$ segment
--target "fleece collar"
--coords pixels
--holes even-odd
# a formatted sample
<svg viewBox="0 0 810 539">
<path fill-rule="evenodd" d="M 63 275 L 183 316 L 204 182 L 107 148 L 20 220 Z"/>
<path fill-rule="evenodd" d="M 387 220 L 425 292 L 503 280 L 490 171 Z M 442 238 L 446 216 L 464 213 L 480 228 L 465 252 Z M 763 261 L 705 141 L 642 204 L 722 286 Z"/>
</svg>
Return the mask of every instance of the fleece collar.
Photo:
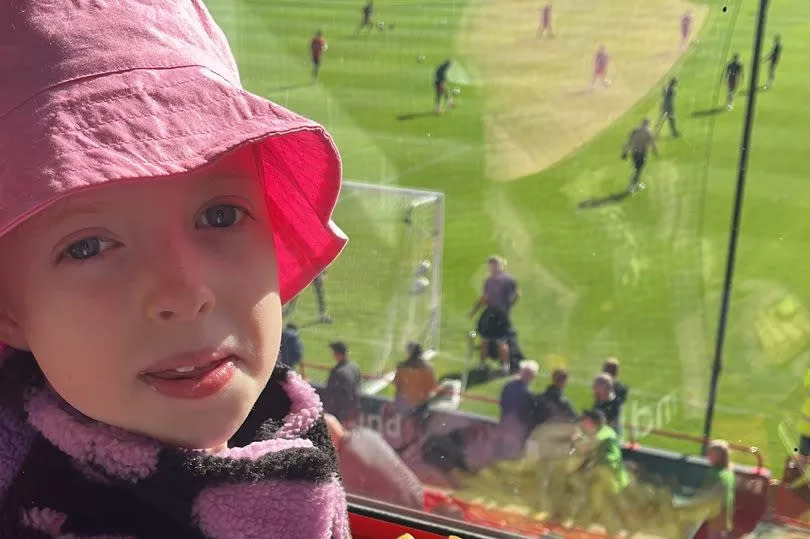
<svg viewBox="0 0 810 539">
<path fill-rule="evenodd" d="M 232 440 L 242 442 L 216 454 L 173 447 L 87 418 L 71 407 L 49 388 L 29 354 L 15 353 L 0 366 L 0 449 L 0 536 L 24 536 L 28 532 L 47 537 L 198 537 L 202 538 L 261 537 L 348 537 L 345 498 L 338 475 L 336 456 L 321 416 L 322 406 L 313 388 L 283 365 L 274 371 L 271 380 L 242 428 Z M 26 387 L 8 387 L 13 378 Z"/>
</svg>

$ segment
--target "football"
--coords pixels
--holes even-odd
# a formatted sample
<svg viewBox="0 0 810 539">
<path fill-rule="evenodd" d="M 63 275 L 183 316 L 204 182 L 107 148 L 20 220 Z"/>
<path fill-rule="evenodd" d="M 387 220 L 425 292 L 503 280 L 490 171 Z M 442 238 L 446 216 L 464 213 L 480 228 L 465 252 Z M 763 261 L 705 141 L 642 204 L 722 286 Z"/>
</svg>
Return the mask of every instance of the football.
<svg viewBox="0 0 810 539">
<path fill-rule="evenodd" d="M 410 294 L 414 295 L 418 295 L 424 293 L 428 289 L 430 285 L 430 281 L 425 277 L 416 277 L 412 283 L 410 291 Z"/>
<path fill-rule="evenodd" d="M 429 260 L 422 260 L 416 269 L 415 275 L 418 277 L 423 277 L 425 276 L 430 272 L 431 264 Z"/>
</svg>

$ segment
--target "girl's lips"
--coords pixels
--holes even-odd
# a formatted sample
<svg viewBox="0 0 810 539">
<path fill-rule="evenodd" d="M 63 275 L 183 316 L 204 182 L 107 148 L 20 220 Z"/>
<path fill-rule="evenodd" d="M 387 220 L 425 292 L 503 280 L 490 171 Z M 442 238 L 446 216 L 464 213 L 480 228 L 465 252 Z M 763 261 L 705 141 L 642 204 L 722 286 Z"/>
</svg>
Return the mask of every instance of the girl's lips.
<svg viewBox="0 0 810 539">
<path fill-rule="evenodd" d="M 162 379 L 172 380 L 181 379 L 196 378 L 213 369 L 225 358 L 217 360 L 213 360 L 205 364 L 194 366 L 186 366 L 173 369 L 169 369 L 158 371 L 153 371 L 145 373 L 144 374 Z"/>
<path fill-rule="evenodd" d="M 237 352 L 224 346 L 213 347 L 191 352 L 182 353 L 167 357 L 153 364 L 140 374 L 152 374 L 160 372 L 179 369 L 183 369 L 187 372 L 194 368 L 199 368 L 229 356 L 237 356 Z"/>
<path fill-rule="evenodd" d="M 228 357 L 197 367 L 187 372 L 180 372 L 172 370 L 144 373 L 140 375 L 141 379 L 158 392 L 169 397 L 187 399 L 196 399 L 208 397 L 220 391 L 229 383 L 236 371 L 236 363 L 239 359 L 233 356 Z"/>
</svg>

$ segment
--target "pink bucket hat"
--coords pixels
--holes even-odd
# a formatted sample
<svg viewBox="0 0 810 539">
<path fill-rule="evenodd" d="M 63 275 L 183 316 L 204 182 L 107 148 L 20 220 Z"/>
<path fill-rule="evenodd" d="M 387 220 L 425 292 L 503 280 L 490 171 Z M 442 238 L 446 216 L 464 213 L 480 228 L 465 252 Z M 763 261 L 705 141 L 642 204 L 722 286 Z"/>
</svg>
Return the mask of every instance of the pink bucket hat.
<svg viewBox="0 0 810 539">
<path fill-rule="evenodd" d="M 244 90 L 225 36 L 200 0 L 90 0 L 84 1 L 0 0 L 0 217 L 0 236 L 66 194 L 119 181 L 166 177 L 195 170 L 240 147 L 254 143 L 262 160 L 263 180 L 275 237 L 282 302 L 293 298 L 339 254 L 348 239 L 330 219 L 340 190 L 341 162 L 333 141 L 320 125 Z"/>
</svg>

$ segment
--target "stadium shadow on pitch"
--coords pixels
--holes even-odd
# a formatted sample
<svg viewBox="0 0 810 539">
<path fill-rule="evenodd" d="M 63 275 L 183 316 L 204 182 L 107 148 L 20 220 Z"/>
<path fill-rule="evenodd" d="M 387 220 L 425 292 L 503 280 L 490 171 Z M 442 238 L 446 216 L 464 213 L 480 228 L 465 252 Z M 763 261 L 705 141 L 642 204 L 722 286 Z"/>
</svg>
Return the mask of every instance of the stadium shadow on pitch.
<svg viewBox="0 0 810 539">
<path fill-rule="evenodd" d="M 396 118 L 401 121 L 404 120 L 409 120 L 418 118 L 423 117 L 435 116 L 437 114 L 431 110 L 426 112 L 409 113 L 398 115 Z"/>
</svg>

